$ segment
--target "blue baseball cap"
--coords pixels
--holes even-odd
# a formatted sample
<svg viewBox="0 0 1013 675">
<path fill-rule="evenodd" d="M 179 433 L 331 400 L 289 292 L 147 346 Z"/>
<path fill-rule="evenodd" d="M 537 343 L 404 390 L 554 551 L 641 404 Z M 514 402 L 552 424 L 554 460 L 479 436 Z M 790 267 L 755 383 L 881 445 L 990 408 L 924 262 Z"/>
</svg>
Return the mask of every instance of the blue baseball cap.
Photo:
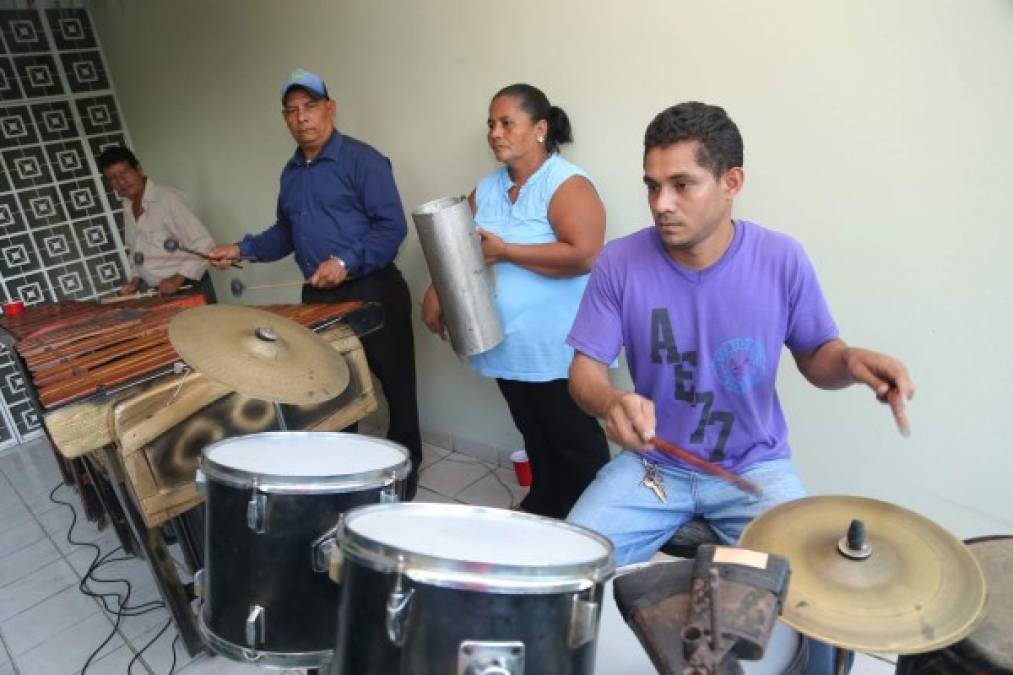
<svg viewBox="0 0 1013 675">
<path fill-rule="evenodd" d="M 284 82 L 281 88 L 281 97 L 283 104 L 288 91 L 294 87 L 299 87 L 305 90 L 315 99 L 324 98 L 328 98 L 328 93 L 327 88 L 323 80 L 316 74 L 303 69 L 297 69 L 291 72 Z"/>
</svg>

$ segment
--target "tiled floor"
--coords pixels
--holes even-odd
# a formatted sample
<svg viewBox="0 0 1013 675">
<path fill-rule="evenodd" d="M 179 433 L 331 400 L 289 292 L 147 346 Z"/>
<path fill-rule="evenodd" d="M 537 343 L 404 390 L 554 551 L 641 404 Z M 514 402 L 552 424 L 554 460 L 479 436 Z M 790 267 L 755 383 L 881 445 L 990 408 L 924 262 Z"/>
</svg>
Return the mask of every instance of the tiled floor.
<svg viewBox="0 0 1013 675">
<path fill-rule="evenodd" d="M 59 482 L 59 474 L 47 443 L 43 439 L 0 455 L 0 675 L 69 675 L 79 672 L 91 653 L 98 650 L 86 673 L 93 675 L 163 675 L 170 672 L 175 657 L 175 672 L 185 675 L 250 675 L 267 671 L 209 656 L 190 659 L 175 639 L 175 627 L 168 625 L 168 613 L 162 608 L 120 620 L 118 627 L 95 599 L 83 595 L 77 586 L 96 555 L 92 549 L 68 544 L 66 535 L 72 519 L 70 509 L 50 501 L 49 493 Z M 491 466 L 469 457 L 426 444 L 420 478 L 419 501 L 456 502 L 509 508 L 516 505 L 523 496 L 511 470 Z M 123 560 L 101 567 L 99 578 L 127 578 L 132 584 L 129 606 L 147 607 L 159 597 L 147 565 L 141 560 Z M 80 516 L 74 530 L 75 539 L 98 545 L 105 555 L 119 545 L 111 529 L 100 532 Z M 883 662 L 860 656 L 852 672 L 863 675 L 886 675 L 894 670 Z M 55 496 L 79 509 L 78 497 L 68 487 L 60 487 Z M 124 584 L 92 584 L 93 589 L 105 592 L 123 592 Z"/>
</svg>

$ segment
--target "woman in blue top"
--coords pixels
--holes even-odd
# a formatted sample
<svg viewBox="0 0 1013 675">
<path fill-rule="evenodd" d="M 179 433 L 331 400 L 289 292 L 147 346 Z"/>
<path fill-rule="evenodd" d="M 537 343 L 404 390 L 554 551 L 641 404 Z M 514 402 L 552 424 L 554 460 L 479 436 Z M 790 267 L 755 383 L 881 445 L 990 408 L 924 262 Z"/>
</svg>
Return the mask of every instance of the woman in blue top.
<svg viewBox="0 0 1013 675">
<path fill-rule="evenodd" d="M 568 393 L 567 375 L 574 351 L 565 342 L 594 260 L 604 242 L 605 208 L 585 172 L 558 155 L 559 144 L 572 142 L 569 120 L 563 110 L 551 105 L 542 91 L 527 84 L 514 84 L 499 91 L 490 102 L 487 140 L 501 166 L 482 180 L 468 198 L 480 231 L 485 262 L 494 266 L 498 307 L 504 327 L 505 340 L 488 352 L 471 357 L 471 366 L 484 376 L 495 378 L 524 442 L 533 472 L 532 489 L 520 505 L 525 511 L 562 519 L 609 457 L 607 441 L 598 422 L 578 408 Z M 445 337 L 445 327 L 436 291 L 431 285 L 422 302 L 422 320 L 433 332 Z"/>
</svg>

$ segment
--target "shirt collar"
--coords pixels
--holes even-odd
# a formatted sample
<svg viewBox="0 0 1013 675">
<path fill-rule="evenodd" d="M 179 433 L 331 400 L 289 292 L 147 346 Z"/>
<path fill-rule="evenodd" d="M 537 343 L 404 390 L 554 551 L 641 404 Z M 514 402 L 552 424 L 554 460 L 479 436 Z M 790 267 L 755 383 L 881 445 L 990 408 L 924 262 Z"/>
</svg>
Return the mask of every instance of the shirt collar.
<svg viewBox="0 0 1013 675">
<path fill-rule="evenodd" d="M 153 181 L 150 177 L 146 177 L 144 190 L 143 190 L 140 202 L 144 205 L 150 204 L 154 199 L 155 186 Z M 127 197 L 123 197 L 121 201 L 132 206 L 133 202 Z"/>
<path fill-rule="evenodd" d="M 332 134 L 321 150 L 313 161 L 315 162 L 325 158 L 336 161 L 343 143 L 343 135 L 339 132 L 337 128 L 333 128 Z M 303 166 L 307 164 L 301 149 L 297 147 L 288 163 L 297 166 Z"/>
<path fill-rule="evenodd" d="M 558 157 L 558 153 L 551 153 L 527 180 L 521 190 L 525 189 L 526 187 L 535 183 L 546 171 L 549 165 Z M 502 191 L 507 191 L 514 186 L 506 165 L 504 165 L 502 174 L 501 187 Z"/>
</svg>

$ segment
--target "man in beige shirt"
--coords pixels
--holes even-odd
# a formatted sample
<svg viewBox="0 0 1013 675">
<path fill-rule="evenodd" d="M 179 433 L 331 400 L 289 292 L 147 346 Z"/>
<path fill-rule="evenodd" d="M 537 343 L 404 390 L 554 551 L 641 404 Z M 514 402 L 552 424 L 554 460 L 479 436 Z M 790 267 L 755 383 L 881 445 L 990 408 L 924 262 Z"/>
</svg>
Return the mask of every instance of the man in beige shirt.
<svg viewBox="0 0 1013 675">
<path fill-rule="evenodd" d="M 140 291 L 143 283 L 157 290 L 162 295 L 171 295 L 182 291 L 201 292 L 214 302 L 214 291 L 207 272 L 208 264 L 206 260 L 183 249 L 206 253 L 213 245 L 212 238 L 190 207 L 184 195 L 171 187 L 156 184 L 145 175 L 135 155 L 126 147 L 113 147 L 105 150 L 98 158 L 99 167 L 110 184 L 124 202 L 125 244 L 130 250 L 130 280 L 119 289 L 122 296 Z M 165 243 L 171 237 L 180 245 L 172 252 L 166 250 Z"/>
</svg>

